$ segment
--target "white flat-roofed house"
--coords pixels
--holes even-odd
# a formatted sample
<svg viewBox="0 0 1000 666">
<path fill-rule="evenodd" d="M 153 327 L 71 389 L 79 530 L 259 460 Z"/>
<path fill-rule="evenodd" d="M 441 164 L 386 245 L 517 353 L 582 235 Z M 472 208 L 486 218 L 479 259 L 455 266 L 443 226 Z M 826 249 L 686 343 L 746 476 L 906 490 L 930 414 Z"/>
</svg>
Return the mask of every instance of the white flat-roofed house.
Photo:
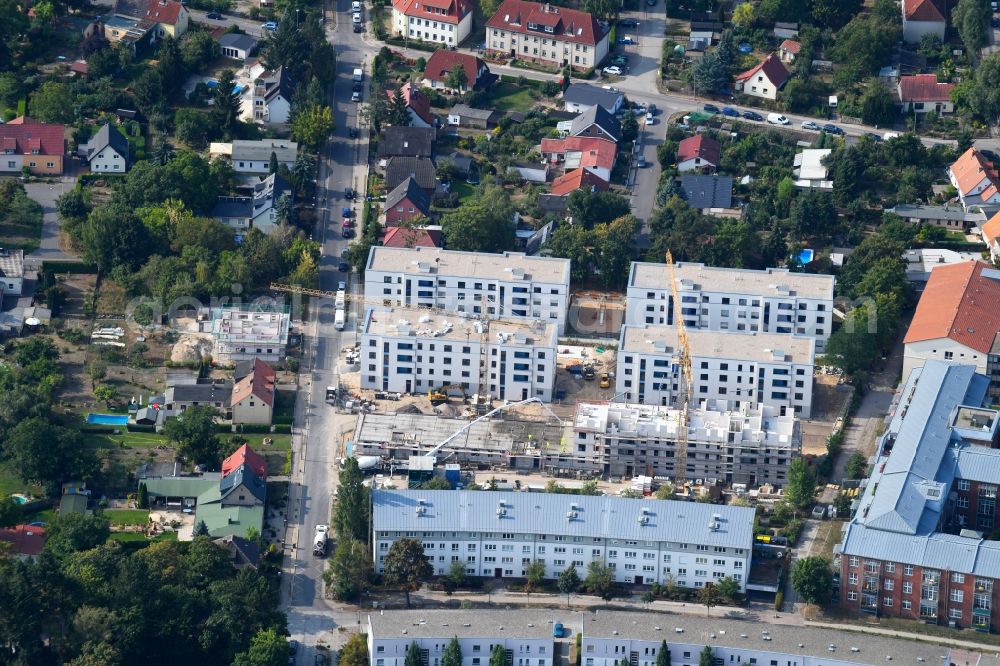
<svg viewBox="0 0 1000 666">
<path fill-rule="evenodd" d="M 255 311 L 233 308 L 218 308 L 210 310 L 210 319 L 200 322 L 200 331 L 212 334 L 214 339 L 213 360 L 225 363 L 234 363 L 240 361 L 252 361 L 257 358 L 266 363 L 276 363 L 284 359 L 290 328 L 290 318 L 287 312 Z"/>
<path fill-rule="evenodd" d="M 12 249 L 0 248 L 0 303 L 5 294 L 20 296 L 23 290 L 24 272 L 24 251 L 19 249 Z"/>
<path fill-rule="evenodd" d="M 564 333 L 569 297 L 570 261 L 565 259 L 531 256 L 513 252 L 498 254 L 452 251 L 429 247 L 397 248 L 373 246 L 370 251 L 365 273 L 365 295 L 373 302 L 381 301 L 386 307 L 411 307 L 440 309 L 457 318 L 464 313 L 471 318 L 483 316 L 490 318 L 502 317 L 529 320 L 540 319 L 556 324 L 558 334 Z"/>
<path fill-rule="evenodd" d="M 831 333 L 833 317 L 834 276 L 792 273 L 785 269 L 752 270 L 708 267 L 702 264 L 681 262 L 674 265 L 682 309 L 689 332 L 700 329 L 719 331 L 776 333 L 816 338 L 816 352 L 821 352 Z M 674 326 L 675 309 L 668 268 L 665 264 L 633 262 L 627 290 L 626 323 Z"/>
<path fill-rule="evenodd" d="M 832 190 L 833 182 L 829 177 L 829 169 L 821 162 L 832 153 L 831 149 L 808 149 L 796 154 L 793 163 L 793 172 L 796 178 L 796 186 L 804 188 L 813 188 L 827 190 Z"/>
<path fill-rule="evenodd" d="M 277 139 L 265 139 L 261 140 L 235 140 L 230 143 L 210 143 L 210 156 L 219 156 L 229 159 L 235 172 L 241 175 L 251 174 L 256 175 L 269 175 L 270 158 L 273 152 L 279 164 L 292 168 L 297 156 L 297 143 L 292 141 Z"/>
<path fill-rule="evenodd" d="M 771 406 L 781 415 L 788 413 L 804 418 L 811 417 L 815 338 L 773 333 L 694 330 L 688 334 L 694 383 L 688 388 L 691 399 L 740 401 Z M 679 406 L 680 354 L 676 327 L 663 325 L 626 325 L 620 333 L 616 375 L 616 391 L 624 400 L 650 405 Z"/>
<path fill-rule="evenodd" d="M 547 402 L 551 401 L 555 377 L 558 339 L 554 322 L 540 320 L 532 322 L 506 318 L 487 320 L 467 319 L 414 308 L 387 308 L 367 310 L 360 337 L 362 388 L 390 392 L 419 393 L 451 385 L 461 386 L 466 395 L 488 394 L 497 399 L 517 401 L 535 397 Z"/>
<path fill-rule="evenodd" d="M 734 579 L 744 590 L 749 570 L 753 537 L 753 508 L 664 500 L 499 491 L 377 490 L 372 492 L 373 560 L 377 574 L 383 572 L 386 553 L 396 539 L 406 537 L 420 539 L 436 575 L 447 574 L 454 556 L 465 562 L 468 575 L 496 578 L 521 578 L 531 560 L 543 561 L 546 579 L 554 579 L 571 566 L 582 572 L 595 559 L 613 565 L 616 582 L 642 584 L 672 580 L 682 587 L 698 588 L 726 576 Z M 695 558 L 707 557 L 703 567 L 695 567 Z"/>
</svg>

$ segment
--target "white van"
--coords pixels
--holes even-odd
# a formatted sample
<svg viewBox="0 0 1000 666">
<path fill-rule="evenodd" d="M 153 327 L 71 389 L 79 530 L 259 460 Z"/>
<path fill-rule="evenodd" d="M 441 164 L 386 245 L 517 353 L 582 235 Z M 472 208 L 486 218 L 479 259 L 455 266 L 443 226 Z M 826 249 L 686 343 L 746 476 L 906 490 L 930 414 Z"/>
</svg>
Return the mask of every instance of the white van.
<svg viewBox="0 0 1000 666">
<path fill-rule="evenodd" d="M 360 1 L 358 0 L 354 0 L 352 3 L 352 12 L 361 12 L 362 10 L 362 6 Z"/>
<path fill-rule="evenodd" d="M 346 316 L 344 308 L 338 308 L 335 313 L 335 328 L 339 331 L 344 330 L 346 321 Z"/>
<path fill-rule="evenodd" d="M 790 122 L 784 115 L 776 113 L 769 113 L 767 117 L 767 122 L 771 124 L 786 125 L 790 124 Z"/>
</svg>

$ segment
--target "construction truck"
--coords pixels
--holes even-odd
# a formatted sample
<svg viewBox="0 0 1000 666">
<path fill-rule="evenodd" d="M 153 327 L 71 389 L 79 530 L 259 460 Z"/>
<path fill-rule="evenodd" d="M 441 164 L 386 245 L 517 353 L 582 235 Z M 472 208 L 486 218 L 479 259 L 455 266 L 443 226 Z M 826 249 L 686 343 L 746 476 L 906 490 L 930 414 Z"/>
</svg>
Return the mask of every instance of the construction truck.
<svg viewBox="0 0 1000 666">
<path fill-rule="evenodd" d="M 328 526 L 324 524 L 318 524 L 316 528 L 314 539 L 313 554 L 318 557 L 322 557 L 326 555 L 328 536 Z"/>
</svg>

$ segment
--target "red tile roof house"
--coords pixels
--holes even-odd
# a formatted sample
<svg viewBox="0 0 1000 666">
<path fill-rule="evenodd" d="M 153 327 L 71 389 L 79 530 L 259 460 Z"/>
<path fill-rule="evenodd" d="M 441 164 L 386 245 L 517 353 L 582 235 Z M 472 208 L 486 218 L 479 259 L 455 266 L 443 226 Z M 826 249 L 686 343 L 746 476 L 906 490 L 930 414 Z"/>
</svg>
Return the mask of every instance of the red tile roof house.
<svg viewBox="0 0 1000 666">
<path fill-rule="evenodd" d="M 8 545 L 4 547 L 0 546 L 0 551 L 6 550 L 11 555 L 20 559 L 33 559 L 42 553 L 45 541 L 45 527 L 29 525 L 18 525 L 13 527 L 0 529 L 0 543 Z"/>
<path fill-rule="evenodd" d="M 678 146 L 677 159 L 677 166 L 678 172 L 684 172 L 697 170 L 702 173 L 714 173 L 718 166 L 721 158 L 721 146 L 716 140 L 699 134 L 683 140 Z"/>
<path fill-rule="evenodd" d="M 505 0 L 487 23 L 486 36 L 486 48 L 490 53 L 560 67 L 568 65 L 578 70 L 585 70 L 596 67 L 608 54 L 608 32 L 590 13 L 568 8 L 519 0 Z"/>
<path fill-rule="evenodd" d="M 746 95 L 772 100 L 776 100 L 780 89 L 791 76 L 776 54 L 770 54 L 763 61 L 753 68 L 738 75 L 735 81 L 735 89 Z"/>
<path fill-rule="evenodd" d="M 996 262 L 1000 259 L 1000 213 L 996 213 L 990 220 L 981 226 L 981 233 L 984 241 L 987 245 L 990 255 L 991 261 Z"/>
<path fill-rule="evenodd" d="M 604 180 L 610 182 L 612 171 L 615 163 L 617 151 L 617 144 L 611 140 L 595 137 L 568 137 L 560 139 L 543 138 L 539 147 L 539 151 L 543 158 L 553 164 L 562 164 L 567 172 L 582 167 L 586 168 Z"/>
<path fill-rule="evenodd" d="M 386 247 L 406 248 L 423 247 L 442 247 L 442 231 L 438 228 L 417 228 L 396 226 L 386 228 L 382 240 L 382 245 Z"/>
<path fill-rule="evenodd" d="M 969 149 L 950 166 L 948 173 L 950 181 L 956 188 L 963 207 L 967 212 L 971 206 L 977 206 L 990 215 L 1000 210 L 1000 175 L 990 160 L 974 147 Z"/>
<path fill-rule="evenodd" d="M 30 173 L 38 175 L 62 175 L 64 166 L 64 155 L 66 151 L 65 130 L 64 125 L 41 123 L 30 118 L 22 116 L 0 125 L 0 174 L 20 174 L 23 167 L 27 167 Z"/>
<path fill-rule="evenodd" d="M 275 371 L 269 365 L 258 359 L 254 359 L 252 371 L 235 383 L 232 390 L 231 398 L 232 422 L 236 424 L 260 424 L 269 425 L 272 421 L 275 398 Z"/>
<path fill-rule="evenodd" d="M 448 81 L 449 76 L 456 65 L 460 66 L 465 74 L 466 83 L 455 91 L 462 93 L 474 89 L 488 78 L 489 70 L 484 61 L 474 55 L 443 49 L 439 49 L 432 54 L 425 65 L 423 85 L 435 89 L 451 90 Z"/>
<path fill-rule="evenodd" d="M 551 194 L 558 196 L 567 196 L 576 190 L 585 189 L 589 189 L 599 191 L 606 191 L 609 187 L 609 183 L 587 169 L 583 168 L 579 168 L 555 179 L 552 184 L 551 189 Z"/>
<path fill-rule="evenodd" d="M 939 114 L 950 113 L 954 112 L 954 105 L 950 96 L 955 84 L 938 82 L 935 73 L 900 76 L 897 87 L 900 108 L 903 113 L 914 113 L 921 114 L 931 112 Z"/>
<path fill-rule="evenodd" d="M 471 0 L 392 0 L 392 33 L 397 36 L 454 47 L 464 41 L 470 34 L 473 18 Z"/>
<path fill-rule="evenodd" d="M 411 116 L 410 126 L 419 127 L 436 127 L 436 120 L 431 112 L 429 98 L 422 92 L 414 86 L 412 82 L 408 82 L 401 87 L 401 91 Z M 391 89 L 386 91 L 388 99 L 390 103 L 395 99 L 395 91 Z"/>
<path fill-rule="evenodd" d="M 908 43 L 915 44 L 919 43 L 924 34 L 933 34 L 943 41 L 945 37 L 946 23 L 946 18 L 940 6 L 940 0 L 903 0 L 901 7 L 903 27 L 903 40 Z"/>
<path fill-rule="evenodd" d="M 247 445 L 244 444 L 223 461 L 221 474 L 224 477 L 236 470 L 245 465 L 251 469 L 259 478 L 266 479 L 267 475 L 267 468 L 266 463 L 263 457 Z"/>
<path fill-rule="evenodd" d="M 778 53 L 782 62 L 787 63 L 792 63 L 801 51 L 801 45 L 799 42 L 789 39 L 785 39 L 779 46 Z"/>
<path fill-rule="evenodd" d="M 430 217 L 431 197 L 418 184 L 414 178 L 408 177 L 388 194 L 385 203 L 385 223 L 387 227 L 395 226 L 418 217 Z"/>
</svg>

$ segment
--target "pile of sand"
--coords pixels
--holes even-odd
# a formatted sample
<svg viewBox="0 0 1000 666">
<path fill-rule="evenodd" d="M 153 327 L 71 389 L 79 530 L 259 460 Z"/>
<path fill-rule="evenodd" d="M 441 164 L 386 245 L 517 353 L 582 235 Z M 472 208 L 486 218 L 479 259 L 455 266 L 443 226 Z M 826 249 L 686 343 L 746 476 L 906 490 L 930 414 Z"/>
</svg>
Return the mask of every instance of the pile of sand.
<svg viewBox="0 0 1000 666">
<path fill-rule="evenodd" d="M 177 363 L 199 362 L 211 356 L 213 345 L 213 340 L 210 335 L 184 334 L 171 350 L 171 361 Z"/>
</svg>

